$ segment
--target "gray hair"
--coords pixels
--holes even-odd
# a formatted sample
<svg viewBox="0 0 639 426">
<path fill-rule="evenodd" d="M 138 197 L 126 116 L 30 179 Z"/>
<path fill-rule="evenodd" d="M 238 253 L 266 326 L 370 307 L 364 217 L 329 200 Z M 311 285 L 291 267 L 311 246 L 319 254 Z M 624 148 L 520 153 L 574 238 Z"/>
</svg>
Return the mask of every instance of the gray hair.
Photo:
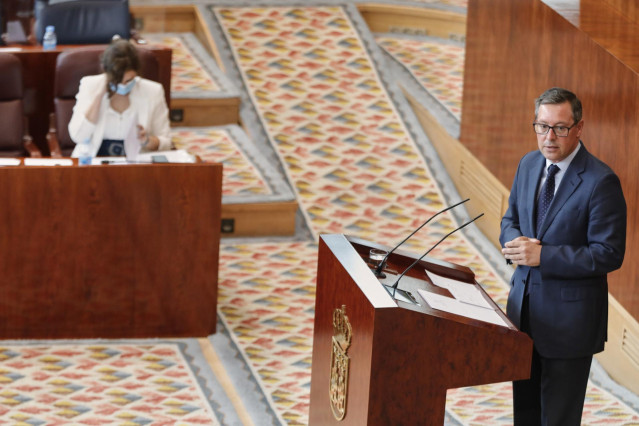
<svg viewBox="0 0 639 426">
<path fill-rule="evenodd" d="M 580 122 L 582 118 L 582 104 L 575 94 L 563 88 L 554 87 L 547 90 L 538 97 L 535 101 L 535 119 L 537 118 L 539 107 L 546 104 L 561 104 L 568 101 L 571 105 L 573 119 L 575 124 Z"/>
</svg>

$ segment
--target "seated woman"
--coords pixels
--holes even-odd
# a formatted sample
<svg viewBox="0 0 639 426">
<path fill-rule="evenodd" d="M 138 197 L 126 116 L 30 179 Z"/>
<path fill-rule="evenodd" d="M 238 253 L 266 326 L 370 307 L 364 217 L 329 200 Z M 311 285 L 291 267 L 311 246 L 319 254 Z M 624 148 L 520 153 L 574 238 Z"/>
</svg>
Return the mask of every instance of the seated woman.
<svg viewBox="0 0 639 426">
<path fill-rule="evenodd" d="M 82 77 L 72 117 L 68 127 L 71 139 L 77 144 L 90 140 L 91 156 L 124 156 L 124 140 L 133 124 L 133 120 L 137 118 L 137 132 L 143 151 L 166 150 L 171 148 L 168 110 L 162 85 L 138 76 L 139 60 L 135 47 L 126 40 L 120 39 L 113 42 L 104 52 L 101 61 L 104 74 Z M 77 145 L 71 156 L 78 157 L 80 149 Z"/>
</svg>

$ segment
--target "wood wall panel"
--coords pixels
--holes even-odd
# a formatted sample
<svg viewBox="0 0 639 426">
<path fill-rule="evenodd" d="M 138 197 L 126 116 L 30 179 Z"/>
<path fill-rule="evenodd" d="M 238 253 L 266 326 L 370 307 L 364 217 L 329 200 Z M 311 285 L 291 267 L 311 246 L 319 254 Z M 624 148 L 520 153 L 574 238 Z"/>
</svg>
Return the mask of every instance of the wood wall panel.
<svg viewBox="0 0 639 426">
<path fill-rule="evenodd" d="M 606 3 L 615 9 L 623 16 L 631 22 L 637 24 L 639 23 L 639 5 L 636 1 L 620 0 L 604 0 Z"/>
<path fill-rule="evenodd" d="M 635 41 L 639 35 L 639 27 L 637 17 L 637 3 L 624 0 L 543 0 L 554 11 L 612 54 L 619 60 L 637 71 L 639 64 L 639 52 L 637 52 Z"/>
<path fill-rule="evenodd" d="M 531 127 L 534 116 L 534 99 L 548 87 L 562 86 L 576 93 L 583 101 L 585 126 L 582 139 L 587 149 L 611 166 L 620 177 L 628 205 L 628 238 L 626 259 L 622 269 L 610 275 L 610 291 L 620 303 L 635 319 L 639 318 L 639 286 L 637 282 L 639 263 L 635 258 L 639 245 L 639 200 L 637 159 L 639 154 L 639 123 L 637 110 L 639 61 L 635 61 L 639 33 L 611 6 L 592 0 L 553 2 L 549 5 L 539 0 L 469 0 L 461 141 L 503 184 L 510 188 L 518 162 L 525 153 L 536 148 L 536 139 Z M 550 6 L 563 8 L 559 13 Z"/>
</svg>

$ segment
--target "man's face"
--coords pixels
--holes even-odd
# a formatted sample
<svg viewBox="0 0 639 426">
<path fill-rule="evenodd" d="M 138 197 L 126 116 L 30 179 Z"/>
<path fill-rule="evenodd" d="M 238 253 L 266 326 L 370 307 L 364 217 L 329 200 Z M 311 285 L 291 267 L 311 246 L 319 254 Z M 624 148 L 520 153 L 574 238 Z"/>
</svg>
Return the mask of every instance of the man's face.
<svg viewBox="0 0 639 426">
<path fill-rule="evenodd" d="M 567 137 L 557 137 L 554 130 L 550 129 L 547 134 L 543 135 L 537 134 L 538 147 L 544 157 L 554 163 L 560 162 L 568 156 L 576 148 L 579 141 L 583 126 L 583 119 L 570 130 Z M 536 122 L 550 126 L 562 126 L 569 127 L 574 125 L 572 114 L 571 106 L 569 102 L 565 102 L 560 104 L 545 104 L 539 106 Z"/>
</svg>

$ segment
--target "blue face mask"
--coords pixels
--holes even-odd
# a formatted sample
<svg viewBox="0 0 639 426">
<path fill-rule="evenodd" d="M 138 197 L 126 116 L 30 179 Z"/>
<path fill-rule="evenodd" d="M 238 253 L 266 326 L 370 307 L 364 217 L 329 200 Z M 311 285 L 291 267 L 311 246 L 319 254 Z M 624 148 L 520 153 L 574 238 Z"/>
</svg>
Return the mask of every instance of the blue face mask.
<svg viewBox="0 0 639 426">
<path fill-rule="evenodd" d="M 138 77 L 134 77 L 136 78 L 131 79 L 128 83 L 124 84 L 121 83 L 117 85 L 117 87 L 112 83 L 110 83 L 110 89 L 114 92 L 120 95 L 127 95 L 129 94 L 136 83 L 138 79 Z"/>
</svg>

